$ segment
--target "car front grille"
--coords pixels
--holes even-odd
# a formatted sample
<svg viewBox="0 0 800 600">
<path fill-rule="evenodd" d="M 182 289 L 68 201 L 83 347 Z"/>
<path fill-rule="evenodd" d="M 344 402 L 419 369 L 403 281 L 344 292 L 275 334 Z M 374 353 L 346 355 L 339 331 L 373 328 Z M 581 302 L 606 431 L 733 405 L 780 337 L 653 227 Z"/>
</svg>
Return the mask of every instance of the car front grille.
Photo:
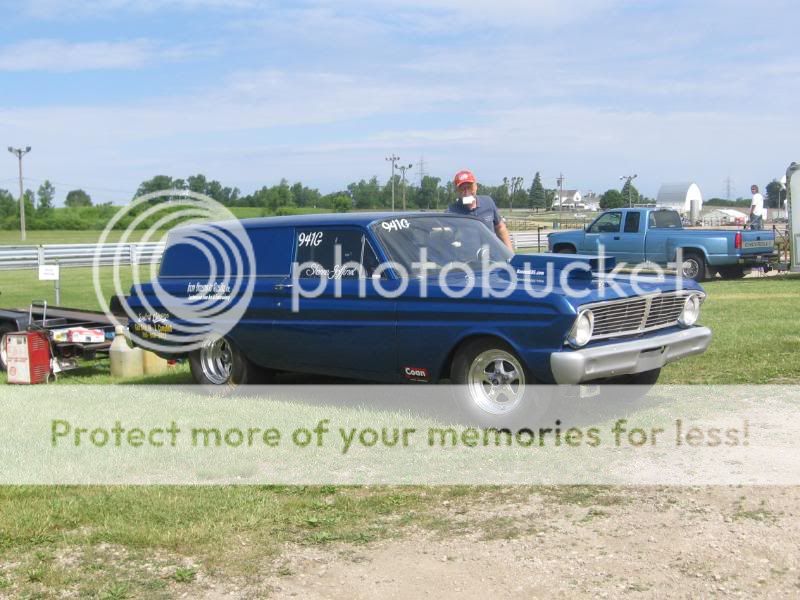
<svg viewBox="0 0 800 600">
<path fill-rule="evenodd" d="M 687 296 L 693 292 L 687 291 L 680 291 L 590 304 L 580 307 L 591 309 L 594 316 L 594 325 L 592 340 L 638 334 L 652 330 L 676 325 L 683 308 Z"/>
</svg>

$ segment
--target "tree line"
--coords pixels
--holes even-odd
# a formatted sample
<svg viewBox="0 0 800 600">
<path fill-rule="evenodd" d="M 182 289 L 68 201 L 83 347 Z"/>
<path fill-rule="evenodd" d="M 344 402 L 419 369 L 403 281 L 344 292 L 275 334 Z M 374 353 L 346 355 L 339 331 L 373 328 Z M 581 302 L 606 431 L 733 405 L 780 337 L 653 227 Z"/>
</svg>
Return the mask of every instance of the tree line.
<svg viewBox="0 0 800 600">
<path fill-rule="evenodd" d="M 410 209 L 441 210 L 457 199 L 454 183 L 449 180 L 443 184 L 441 178 L 425 175 L 418 181 L 403 181 L 398 174 L 383 183 L 375 176 L 350 183 L 344 189 L 324 195 L 300 182 L 290 184 L 285 178 L 273 186 L 263 186 L 249 194 L 242 194 L 238 188 L 225 186 L 201 173 L 184 178 L 158 175 L 140 183 L 133 198 L 167 190 L 191 191 L 204 194 L 229 207 L 260 207 L 265 215 L 291 214 L 298 211 L 321 210 L 344 212 L 350 210 Z M 95 204 L 89 194 L 81 189 L 70 190 L 66 196 L 64 209 L 54 208 L 55 188 L 49 181 L 44 181 L 35 192 L 29 189 L 23 192 L 27 229 L 102 229 L 118 208 L 108 202 Z M 543 186 L 540 173 L 536 172 L 527 188 L 522 177 L 504 178 L 499 185 L 479 184 L 479 193 L 491 196 L 500 208 L 526 209 L 535 211 L 552 209 L 558 190 Z M 619 189 L 609 189 L 599 197 L 600 208 L 605 209 L 655 202 L 641 194 L 629 180 Z M 8 191 L 0 188 L 0 229 L 19 229 L 19 201 Z M 779 182 L 774 180 L 765 186 L 766 207 L 781 207 L 786 195 Z M 749 199 L 727 200 L 712 198 L 706 204 L 724 206 L 749 206 Z"/>
</svg>

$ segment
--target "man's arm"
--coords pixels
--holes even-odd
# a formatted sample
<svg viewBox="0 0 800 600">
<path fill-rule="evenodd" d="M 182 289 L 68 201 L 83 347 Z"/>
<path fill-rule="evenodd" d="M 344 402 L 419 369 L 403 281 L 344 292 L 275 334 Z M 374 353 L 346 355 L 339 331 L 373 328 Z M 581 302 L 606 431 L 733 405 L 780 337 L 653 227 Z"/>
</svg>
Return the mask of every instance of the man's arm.
<svg viewBox="0 0 800 600">
<path fill-rule="evenodd" d="M 508 229 L 504 221 L 500 221 L 495 227 L 495 231 L 497 235 L 506 246 L 513 252 L 514 252 L 513 246 Z"/>
</svg>

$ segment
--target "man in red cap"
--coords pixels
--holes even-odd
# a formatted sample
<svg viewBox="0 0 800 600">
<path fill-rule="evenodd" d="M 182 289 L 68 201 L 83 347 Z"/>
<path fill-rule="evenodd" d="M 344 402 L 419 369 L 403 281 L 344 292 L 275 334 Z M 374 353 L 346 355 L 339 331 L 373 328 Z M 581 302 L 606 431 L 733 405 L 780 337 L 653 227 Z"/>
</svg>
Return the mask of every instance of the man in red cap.
<svg viewBox="0 0 800 600">
<path fill-rule="evenodd" d="M 468 170 L 461 170 L 454 176 L 454 182 L 458 199 L 447 208 L 446 212 L 474 216 L 482 220 L 490 229 L 494 231 L 503 243 L 513 252 L 513 247 L 508 230 L 505 223 L 505 219 L 501 216 L 493 199 L 486 195 L 477 195 L 477 182 L 473 173 Z"/>
</svg>

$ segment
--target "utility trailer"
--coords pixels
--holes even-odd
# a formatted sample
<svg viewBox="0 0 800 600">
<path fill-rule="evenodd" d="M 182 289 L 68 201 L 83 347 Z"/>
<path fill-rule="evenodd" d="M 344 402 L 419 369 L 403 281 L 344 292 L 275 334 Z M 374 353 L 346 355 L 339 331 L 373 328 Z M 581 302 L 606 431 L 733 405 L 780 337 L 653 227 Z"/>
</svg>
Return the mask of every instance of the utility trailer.
<svg viewBox="0 0 800 600">
<path fill-rule="evenodd" d="M 76 368 L 78 358 L 92 359 L 99 354 L 107 353 L 113 340 L 115 328 L 111 317 L 103 312 L 56 306 L 48 306 L 46 301 L 32 303 L 28 308 L 0 309 L 0 369 L 5 370 L 7 362 L 6 337 L 9 333 L 31 331 L 43 331 L 47 333 L 50 345 L 52 360 L 52 372 L 56 373 Z M 121 315 L 123 322 L 128 318 Z"/>
</svg>

